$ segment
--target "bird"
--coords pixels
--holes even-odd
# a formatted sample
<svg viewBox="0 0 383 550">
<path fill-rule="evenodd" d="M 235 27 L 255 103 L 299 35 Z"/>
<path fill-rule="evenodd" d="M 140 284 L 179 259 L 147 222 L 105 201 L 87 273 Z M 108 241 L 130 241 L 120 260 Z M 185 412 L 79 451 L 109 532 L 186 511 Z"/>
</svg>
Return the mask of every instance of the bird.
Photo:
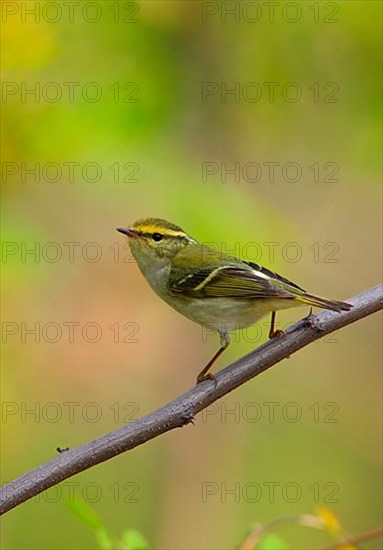
<svg viewBox="0 0 383 550">
<path fill-rule="evenodd" d="M 118 227 L 117 231 L 128 237 L 131 252 L 141 272 L 155 293 L 164 301 L 184 316 L 210 330 L 216 331 L 220 339 L 220 347 L 204 368 L 198 373 L 197 384 L 216 377 L 210 371 L 211 367 L 230 344 L 230 332 L 251 326 L 267 314 L 271 314 L 270 338 L 283 334 L 283 331 L 275 330 L 276 311 L 299 306 L 314 306 L 337 312 L 348 311 L 353 306 L 345 302 L 323 298 L 307 292 L 295 283 L 273 271 L 256 263 L 231 256 L 204 244 L 191 237 L 179 226 L 160 218 L 149 217 L 140 219 L 127 227 Z"/>
</svg>

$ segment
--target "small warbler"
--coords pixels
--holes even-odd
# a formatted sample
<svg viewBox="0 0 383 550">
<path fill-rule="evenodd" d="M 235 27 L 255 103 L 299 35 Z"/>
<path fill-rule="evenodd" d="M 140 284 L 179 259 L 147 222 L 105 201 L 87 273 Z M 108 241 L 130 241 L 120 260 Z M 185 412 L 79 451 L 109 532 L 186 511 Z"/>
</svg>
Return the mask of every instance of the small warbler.
<svg viewBox="0 0 383 550">
<path fill-rule="evenodd" d="M 131 251 L 142 273 L 154 291 L 166 302 L 183 315 L 207 328 L 215 330 L 219 333 L 221 347 L 197 376 L 197 383 L 207 379 L 214 379 L 214 375 L 209 373 L 209 369 L 230 343 L 229 331 L 247 327 L 253 324 L 266 314 L 271 314 L 270 338 L 284 332 L 274 329 L 276 311 L 297 306 L 315 306 L 339 312 L 350 310 L 352 306 L 344 302 L 326 299 L 310 294 L 294 283 L 272 271 L 253 262 L 241 260 L 225 254 L 198 242 L 178 226 L 163 219 L 147 218 L 136 221 L 130 228 L 118 227 L 118 231 L 128 236 Z"/>
</svg>

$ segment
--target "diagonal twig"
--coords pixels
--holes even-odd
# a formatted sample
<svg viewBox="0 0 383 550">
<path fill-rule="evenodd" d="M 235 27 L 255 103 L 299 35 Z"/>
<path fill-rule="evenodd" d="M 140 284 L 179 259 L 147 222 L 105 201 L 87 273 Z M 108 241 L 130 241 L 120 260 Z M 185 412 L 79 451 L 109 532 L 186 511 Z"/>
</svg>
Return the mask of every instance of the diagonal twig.
<svg viewBox="0 0 383 550">
<path fill-rule="evenodd" d="M 376 286 L 348 300 L 354 307 L 349 311 L 338 313 L 323 311 L 316 315 L 311 315 L 288 328 L 284 337 L 272 339 L 247 355 L 239 359 L 221 371 L 216 376 L 216 387 L 212 380 L 201 383 L 157 410 L 141 418 L 99 438 L 72 449 L 66 450 L 51 460 L 24 474 L 0 489 L 0 515 L 66 479 L 76 474 L 133 448 L 177 427 L 181 427 L 191 422 L 195 415 L 212 403 L 307 345 L 334 331 L 359 320 L 381 309 L 383 305 L 383 295 L 382 286 Z"/>
</svg>

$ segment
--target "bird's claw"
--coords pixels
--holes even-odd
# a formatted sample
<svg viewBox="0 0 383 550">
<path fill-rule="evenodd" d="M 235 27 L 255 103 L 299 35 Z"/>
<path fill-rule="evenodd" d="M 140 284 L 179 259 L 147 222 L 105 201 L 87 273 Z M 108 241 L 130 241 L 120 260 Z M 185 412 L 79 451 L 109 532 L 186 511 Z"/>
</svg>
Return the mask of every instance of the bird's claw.
<svg viewBox="0 0 383 550">
<path fill-rule="evenodd" d="M 286 335 L 285 331 L 280 329 L 275 329 L 277 330 L 270 331 L 269 334 L 269 339 L 272 339 L 276 337 L 284 336 Z"/>
<path fill-rule="evenodd" d="M 217 386 L 217 380 L 214 374 L 210 373 L 209 373 L 202 375 L 198 375 L 196 384 L 198 385 L 200 383 L 206 380 L 213 380 L 215 385 L 215 389 Z"/>
</svg>

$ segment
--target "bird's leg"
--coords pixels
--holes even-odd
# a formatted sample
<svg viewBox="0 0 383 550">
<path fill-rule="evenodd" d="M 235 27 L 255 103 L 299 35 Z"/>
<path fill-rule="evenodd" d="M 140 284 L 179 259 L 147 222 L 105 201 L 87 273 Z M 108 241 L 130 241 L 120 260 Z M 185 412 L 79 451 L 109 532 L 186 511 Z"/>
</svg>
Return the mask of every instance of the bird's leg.
<svg viewBox="0 0 383 550">
<path fill-rule="evenodd" d="M 197 377 L 197 384 L 205 380 L 211 379 L 215 381 L 216 379 L 214 375 L 214 374 L 208 372 L 212 366 L 218 358 L 225 350 L 227 348 L 228 344 L 227 345 L 220 347 L 220 348 L 215 354 L 205 367 L 200 371 Z"/>
<path fill-rule="evenodd" d="M 230 343 L 230 338 L 228 333 L 219 331 L 220 337 L 221 346 L 219 349 L 208 363 L 199 373 L 197 377 L 197 384 L 205 380 L 211 379 L 215 381 L 216 385 L 216 379 L 214 374 L 208 372 L 212 366 L 222 353 L 226 350 Z"/>
<path fill-rule="evenodd" d="M 277 336 L 281 336 L 285 335 L 285 332 L 283 330 L 277 329 L 275 331 L 275 325 L 276 311 L 272 311 L 271 316 L 271 321 L 269 333 L 269 339 L 271 339 Z"/>
</svg>

